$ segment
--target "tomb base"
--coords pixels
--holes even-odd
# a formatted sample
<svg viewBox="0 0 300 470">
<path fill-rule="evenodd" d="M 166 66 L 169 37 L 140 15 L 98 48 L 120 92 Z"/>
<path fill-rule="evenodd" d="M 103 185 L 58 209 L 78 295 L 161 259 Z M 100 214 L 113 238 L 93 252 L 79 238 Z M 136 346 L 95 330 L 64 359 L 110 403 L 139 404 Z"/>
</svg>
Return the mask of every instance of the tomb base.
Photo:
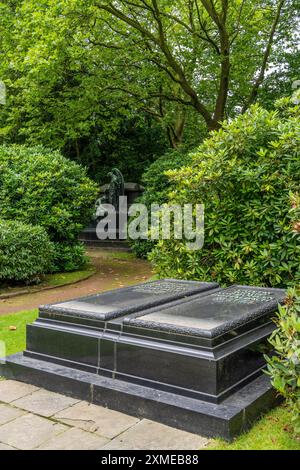
<svg viewBox="0 0 300 470">
<path fill-rule="evenodd" d="M 278 400 L 267 375 L 261 375 L 223 401 L 221 404 L 214 404 L 191 398 L 120 380 L 105 377 L 56 364 L 26 357 L 21 353 L 6 358 L 6 363 L 0 364 L 0 374 L 12 379 L 22 381 L 98 405 L 110 408 L 130 415 L 153 420 L 176 428 L 208 437 L 220 437 L 230 441 L 236 436 L 245 431 L 266 411 L 278 404 Z"/>
</svg>

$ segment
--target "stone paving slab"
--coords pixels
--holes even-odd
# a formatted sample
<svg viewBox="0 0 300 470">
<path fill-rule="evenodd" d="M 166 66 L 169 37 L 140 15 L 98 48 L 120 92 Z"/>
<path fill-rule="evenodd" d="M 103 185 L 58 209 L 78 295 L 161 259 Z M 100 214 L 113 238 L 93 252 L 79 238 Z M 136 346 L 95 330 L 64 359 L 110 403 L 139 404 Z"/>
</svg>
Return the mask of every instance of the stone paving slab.
<svg viewBox="0 0 300 470">
<path fill-rule="evenodd" d="M 108 441 L 107 439 L 96 434 L 84 431 L 78 428 L 71 428 L 63 433 L 49 440 L 49 441 L 38 447 L 38 450 L 98 450 L 102 448 Z"/>
<path fill-rule="evenodd" d="M 59 394 L 42 389 L 31 394 L 14 401 L 10 403 L 15 407 L 46 417 L 50 417 L 56 413 L 75 404 L 79 401 L 69 397 Z"/>
<path fill-rule="evenodd" d="M 15 408 L 12 407 L 7 404 L 0 404 L 0 426 L 21 416 L 26 413 L 25 412 L 25 411 Z"/>
<path fill-rule="evenodd" d="M 43 443 L 60 434 L 68 428 L 60 423 L 56 423 L 50 420 L 28 413 L 0 427 L 0 442 L 22 450 L 28 450 L 33 449 L 39 446 Z"/>
<path fill-rule="evenodd" d="M 0 402 L 9 403 L 32 393 L 35 391 L 40 390 L 36 387 L 31 385 L 16 381 L 12 380 L 2 380 L 0 383 Z"/>
<path fill-rule="evenodd" d="M 86 431 L 93 432 L 106 438 L 111 439 L 128 429 L 140 421 L 138 418 L 134 417 L 112 410 L 102 407 L 94 405 L 81 401 L 73 406 L 58 413 L 53 418 L 68 425 L 80 428 Z"/>
<path fill-rule="evenodd" d="M 206 446 L 210 440 L 205 438 L 169 427 L 146 419 L 140 419 L 82 401 L 78 401 L 60 394 L 54 393 L 12 380 L 2 380 L 0 384 L 0 450 L 30 449 L 49 450 L 150 450 L 197 450 Z"/>
<path fill-rule="evenodd" d="M 103 449 L 108 450 L 197 450 L 206 446 L 209 441 L 208 439 L 155 422 L 145 419 L 143 420 L 119 436 L 108 443 Z"/>
<path fill-rule="evenodd" d="M 5 450 L 18 450 L 8 445 L 1 443 L 0 444 L 0 451 Z"/>
</svg>

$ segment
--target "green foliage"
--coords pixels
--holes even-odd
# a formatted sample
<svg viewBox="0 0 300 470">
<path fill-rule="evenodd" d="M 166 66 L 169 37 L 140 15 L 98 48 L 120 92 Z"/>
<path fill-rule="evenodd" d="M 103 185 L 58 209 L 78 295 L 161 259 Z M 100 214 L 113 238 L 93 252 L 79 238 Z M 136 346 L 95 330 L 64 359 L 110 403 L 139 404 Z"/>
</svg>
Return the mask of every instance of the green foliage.
<svg viewBox="0 0 300 470">
<path fill-rule="evenodd" d="M 51 151 L 40 146 L 30 148 L 19 145 L 4 146 L 0 147 L 0 216 L 4 219 L 18 220 L 35 225 L 39 225 L 45 228 L 51 239 L 58 242 L 75 241 L 80 231 L 90 219 L 92 209 L 97 193 L 97 185 L 86 176 L 86 171 L 80 166 L 66 159 L 57 151 Z"/>
<path fill-rule="evenodd" d="M 100 122 L 97 123 L 95 128 L 91 129 L 91 133 L 87 137 L 78 139 L 78 156 L 72 143 L 64 147 L 64 153 L 74 160 L 81 163 L 88 168 L 88 174 L 96 181 L 103 185 L 109 181 L 108 174 L 113 167 L 117 167 L 122 173 L 126 181 L 140 182 L 143 173 L 156 157 L 163 154 L 166 150 L 168 145 L 164 134 L 158 124 L 150 120 L 139 117 L 139 119 L 127 119 L 119 124 L 112 135 L 105 135 L 105 130 L 100 127 Z"/>
<path fill-rule="evenodd" d="M 40 227 L 29 225 L 16 221 L 8 221 L 0 220 L 0 283 L 11 282 L 34 282 L 38 280 L 40 276 L 49 270 L 51 264 L 53 248 L 45 230 Z"/>
<path fill-rule="evenodd" d="M 245 114 L 225 124 L 221 130 L 212 134 L 192 155 L 193 163 L 182 169 L 168 172 L 173 184 L 173 190 L 169 195 L 169 203 L 205 203 L 205 238 L 203 250 L 189 251 L 184 240 L 165 240 L 158 243 L 151 256 L 159 276 L 207 280 L 215 280 L 222 284 L 239 283 L 268 286 L 285 286 L 295 284 L 300 278 L 300 256 L 299 233 L 291 233 L 291 227 L 294 219 L 290 209 L 290 192 L 297 192 L 300 180 L 300 133 L 299 106 L 292 106 L 290 102 L 285 104 L 284 111 L 267 111 L 256 105 Z"/>
<path fill-rule="evenodd" d="M 132 178 L 136 176 L 146 146 L 136 146 L 136 137 L 146 139 L 149 147 L 156 147 L 155 135 L 166 133 L 171 145 L 192 142 L 197 145 L 199 135 L 205 124 L 203 114 L 214 123 L 225 115 L 232 118 L 250 100 L 254 84 L 259 84 L 258 98 L 269 105 L 279 96 L 290 92 L 292 82 L 298 78 L 299 62 L 299 44 L 296 27 L 298 18 L 297 0 L 285 0 L 279 15 L 279 22 L 274 23 L 280 0 L 213 2 L 213 11 L 207 2 L 174 2 L 170 0 L 158 0 L 154 9 L 152 1 L 118 2 L 121 17 L 116 15 L 114 1 L 96 2 L 92 0 L 42 0 L 20 0 L 0 2 L 0 44 L 1 50 L 0 75 L 7 87 L 7 106 L 0 107 L 0 141 L 43 145 L 63 149 L 64 153 L 87 163 L 93 175 L 97 173 L 101 177 L 101 164 L 112 158 L 112 166 L 118 166 L 119 156 L 131 154 L 134 171 Z M 150 119 L 154 128 L 152 133 L 147 133 Z M 275 35 L 270 35 L 274 24 Z M 154 148 L 153 154 L 162 154 Z"/>
<path fill-rule="evenodd" d="M 291 418 L 294 430 L 296 434 L 300 434 L 300 291 L 298 287 L 298 291 L 290 288 L 284 305 L 279 307 L 279 309 L 276 320 L 277 328 L 271 336 L 270 341 L 275 350 L 276 354 L 270 358 L 266 357 L 268 364 L 268 373 L 271 377 L 272 383 L 276 390 L 284 397 L 291 412 Z"/>
<path fill-rule="evenodd" d="M 58 5 L 52 0 L 47 0 L 39 5 L 28 0 L 18 2 L 10 12 L 8 6 L 0 8 L 0 23 L 5 33 L 0 39 L 6 57 L 0 64 L 0 77 L 5 80 L 8 92 L 7 106 L 0 107 L 0 142 L 25 143 L 30 146 L 39 144 L 61 150 L 66 156 L 87 166 L 90 175 L 102 184 L 106 182 L 107 172 L 114 166 L 120 167 L 128 181 L 138 181 L 143 170 L 153 159 L 156 154 L 161 155 L 167 146 L 166 134 L 158 122 L 132 104 L 132 99 L 119 96 L 120 78 L 125 73 L 113 61 L 111 54 L 115 51 L 91 44 L 87 48 L 87 41 L 101 42 L 100 36 L 107 36 L 109 28 L 96 24 L 95 10 L 85 2 L 74 1 L 62 2 Z M 125 70 L 130 70 L 128 62 Z"/>
<path fill-rule="evenodd" d="M 4 316 L 0 316 L 0 331 L 1 339 L 5 345 L 5 352 L 7 356 L 22 351 L 26 348 L 26 328 L 27 324 L 35 321 L 38 316 L 38 310 L 32 310 L 28 311 L 24 311 Z M 11 326 L 15 326 L 17 330 L 10 330 L 9 327 Z"/>
<path fill-rule="evenodd" d="M 280 406 L 271 411 L 257 421 L 249 431 L 242 434 L 230 443 L 220 439 L 213 440 L 205 450 L 227 450 L 231 451 L 236 450 L 242 451 L 257 450 L 300 450 L 300 442 L 290 428 L 290 414 L 288 409 L 284 406 Z"/>
<path fill-rule="evenodd" d="M 188 164 L 190 161 L 190 156 L 185 147 L 182 146 L 175 150 L 170 150 L 165 154 L 152 163 L 142 176 L 142 182 L 145 187 L 145 191 L 138 202 L 145 204 L 148 209 L 150 216 L 151 204 L 163 204 L 167 202 L 170 189 L 170 181 L 166 175 L 166 171 L 176 169 Z M 131 247 L 136 256 L 140 258 L 146 258 L 148 254 L 154 247 L 156 242 L 149 240 L 138 239 L 130 242 Z"/>
<path fill-rule="evenodd" d="M 83 244 L 79 242 L 75 243 L 65 243 L 62 242 L 58 243 L 54 243 L 54 252 L 52 264 L 51 268 L 51 272 L 67 272 L 71 271 L 80 270 L 86 267 L 88 262 L 88 258 L 85 254 L 85 248 Z"/>
<path fill-rule="evenodd" d="M 58 151 L 51 151 L 40 146 L 34 147 L 27 147 L 19 145 L 2 145 L 0 149 L 0 218 L 7 220 L 19 221 L 44 228 L 54 243 L 54 258 L 50 271 L 68 271 L 80 269 L 86 264 L 83 247 L 77 243 L 77 236 L 90 219 L 98 189 L 96 184 L 87 177 L 86 172 L 81 166 L 64 158 Z"/>
</svg>

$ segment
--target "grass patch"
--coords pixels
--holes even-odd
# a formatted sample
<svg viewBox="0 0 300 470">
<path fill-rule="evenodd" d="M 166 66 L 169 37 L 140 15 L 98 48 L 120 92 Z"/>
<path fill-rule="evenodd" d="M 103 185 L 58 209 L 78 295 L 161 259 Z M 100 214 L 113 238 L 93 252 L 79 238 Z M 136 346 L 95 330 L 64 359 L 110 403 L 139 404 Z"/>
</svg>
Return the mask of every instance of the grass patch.
<svg viewBox="0 0 300 470">
<path fill-rule="evenodd" d="M 30 286 L 26 286 L 4 287 L 0 288 L 0 295 L 11 294 L 16 294 L 20 292 L 33 293 L 48 287 L 59 287 L 77 282 L 88 278 L 96 272 L 95 268 L 92 266 L 90 266 L 84 270 L 62 273 L 48 274 L 44 276 L 42 282 L 38 284 Z"/>
<path fill-rule="evenodd" d="M 300 435 L 298 438 L 292 435 L 290 424 L 290 418 L 291 416 L 288 410 L 285 406 L 280 406 L 270 412 L 257 422 L 250 431 L 237 438 L 230 444 L 220 439 L 214 440 L 212 444 L 206 448 L 209 450 L 300 450 Z"/>
<path fill-rule="evenodd" d="M 91 258 L 92 260 L 99 259 L 111 261 L 111 260 L 128 261 L 137 261 L 137 259 L 133 252 L 125 250 L 124 250 L 104 249 L 91 247 L 87 249 L 87 256 Z"/>
<path fill-rule="evenodd" d="M 5 355 L 10 355 L 21 351 L 25 349 L 26 335 L 26 324 L 33 322 L 37 318 L 38 314 L 38 309 L 33 310 L 20 312 L 3 316 L 0 316 L 0 340 L 4 342 L 5 350 Z M 10 327 L 16 328 L 11 330 Z"/>
<path fill-rule="evenodd" d="M 46 275 L 44 280 L 41 285 L 44 287 L 48 286 L 55 287 L 64 286 L 62 285 L 71 284 L 83 280 L 89 277 L 96 272 L 94 267 L 90 267 L 86 269 L 78 271 L 63 273 L 59 273 Z"/>
<path fill-rule="evenodd" d="M 107 257 L 110 258 L 112 258 L 118 260 L 136 260 L 134 253 L 120 250 L 121 251 L 111 251 L 107 253 Z"/>
</svg>

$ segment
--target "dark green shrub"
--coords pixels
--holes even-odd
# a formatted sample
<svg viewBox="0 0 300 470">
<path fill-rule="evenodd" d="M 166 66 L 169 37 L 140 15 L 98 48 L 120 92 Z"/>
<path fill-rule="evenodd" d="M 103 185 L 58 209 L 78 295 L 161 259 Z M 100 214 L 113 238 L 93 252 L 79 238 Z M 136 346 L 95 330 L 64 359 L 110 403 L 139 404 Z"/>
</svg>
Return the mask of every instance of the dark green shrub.
<svg viewBox="0 0 300 470">
<path fill-rule="evenodd" d="M 162 204 L 168 201 L 168 193 L 170 190 L 170 183 L 169 179 L 166 175 L 166 171 L 176 169 L 185 166 L 191 161 L 189 153 L 183 146 L 175 150 L 169 150 L 168 152 L 151 164 L 142 177 L 142 183 L 145 187 L 145 191 L 138 202 L 146 205 L 149 211 L 150 211 L 151 204 Z M 129 242 L 131 247 L 136 256 L 142 258 L 146 258 L 148 254 L 155 246 L 155 242 L 150 240 L 143 240 L 142 239 Z"/>
<path fill-rule="evenodd" d="M 62 156 L 58 151 L 52 151 L 39 146 L 30 148 L 19 145 L 11 145 L 9 146 L 0 146 L 0 218 L 8 220 L 16 220 L 43 227 L 47 232 L 51 240 L 56 243 L 56 252 L 66 253 L 66 244 L 73 245 L 68 251 L 68 255 L 56 259 L 52 270 L 56 270 L 58 265 L 62 271 L 70 270 L 71 264 L 76 270 L 85 262 L 85 258 L 80 259 L 79 253 L 84 251 L 75 246 L 74 250 L 73 261 L 70 262 L 71 252 L 80 232 L 90 219 L 94 202 L 96 198 L 98 189 L 96 184 L 89 179 L 84 168 Z M 58 249 L 58 243 L 62 243 L 62 247 Z"/>
<path fill-rule="evenodd" d="M 97 193 L 97 185 L 88 178 L 84 168 L 62 156 L 58 151 L 52 151 L 39 146 L 31 148 L 19 145 L 12 145 L 8 146 L 0 146 L 0 217 L 4 219 L 17 220 L 44 227 L 53 241 L 65 241 L 76 240 L 80 231 L 90 219 L 92 209 Z"/>
<path fill-rule="evenodd" d="M 88 262 L 88 258 L 85 254 L 85 248 L 83 244 L 79 242 L 70 244 L 64 243 L 53 243 L 54 247 L 54 253 L 52 263 L 51 272 L 60 272 L 64 271 L 66 272 L 78 270 L 82 269 L 86 266 Z"/>
<path fill-rule="evenodd" d="M 13 282 L 34 282 L 38 281 L 40 276 L 48 271 L 52 262 L 53 247 L 46 232 L 43 228 L 36 226 L 28 225 L 21 222 L 13 221 L 6 221 L 0 220 L 0 283 Z"/>
<path fill-rule="evenodd" d="M 197 251 L 189 251 L 184 240 L 172 240 L 161 241 L 157 244 L 151 256 L 157 271 L 161 277 L 171 277 L 206 280 L 213 279 L 224 285 L 235 283 L 270 286 L 281 286 L 294 285 L 300 278 L 300 248 L 299 239 L 290 231 L 294 220 L 289 208 L 290 191 L 298 192 L 300 180 L 300 133 L 299 106 L 290 106 L 286 101 L 280 103 L 281 110 L 270 112 L 254 105 L 247 113 L 224 125 L 220 131 L 212 133 L 192 156 L 193 162 L 184 168 L 169 172 L 173 186 L 169 198 L 169 203 L 205 203 L 205 236 L 204 247 Z"/>
<path fill-rule="evenodd" d="M 279 306 L 279 310 L 276 320 L 277 328 L 273 333 L 269 341 L 277 354 L 270 358 L 266 357 L 268 365 L 268 373 L 271 377 L 272 384 L 277 391 L 284 397 L 291 411 L 291 418 L 293 427 L 296 434 L 300 434 L 300 290 L 290 289 L 284 306 Z"/>
</svg>

